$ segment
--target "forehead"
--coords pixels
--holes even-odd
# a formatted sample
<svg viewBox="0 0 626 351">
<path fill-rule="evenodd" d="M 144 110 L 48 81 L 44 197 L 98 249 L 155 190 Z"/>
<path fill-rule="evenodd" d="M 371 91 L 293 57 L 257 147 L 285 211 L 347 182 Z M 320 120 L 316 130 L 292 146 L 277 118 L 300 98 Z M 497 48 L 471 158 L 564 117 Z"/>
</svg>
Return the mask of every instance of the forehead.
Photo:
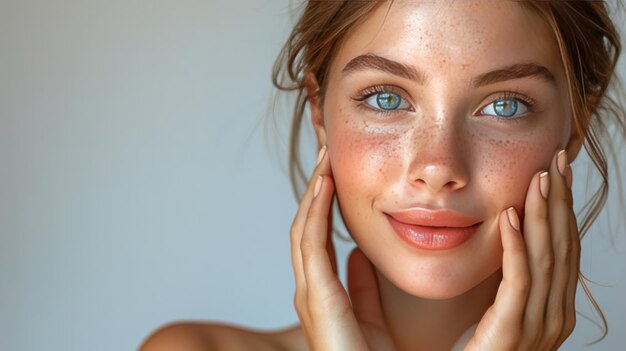
<svg viewBox="0 0 626 351">
<path fill-rule="evenodd" d="M 516 1 L 433 1 L 395 0 L 391 6 L 386 3 L 380 6 L 359 25 L 351 30 L 336 54 L 331 70 L 341 69 L 351 59 L 359 55 L 371 53 L 383 56 L 424 69 L 436 75 L 438 69 L 451 72 L 457 69 L 478 72 L 522 62 L 535 62 L 544 65 L 558 76 L 562 70 L 559 51 L 554 34 L 548 23 L 537 13 Z"/>
</svg>

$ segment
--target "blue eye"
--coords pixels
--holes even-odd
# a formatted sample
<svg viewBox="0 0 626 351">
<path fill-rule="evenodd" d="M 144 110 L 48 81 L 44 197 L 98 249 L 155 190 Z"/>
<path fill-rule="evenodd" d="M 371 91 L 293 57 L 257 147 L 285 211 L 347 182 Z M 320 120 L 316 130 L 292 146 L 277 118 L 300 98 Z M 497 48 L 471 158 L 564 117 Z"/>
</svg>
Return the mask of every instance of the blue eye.
<svg viewBox="0 0 626 351">
<path fill-rule="evenodd" d="M 365 99 L 366 103 L 376 109 L 379 109 L 387 111 L 391 111 L 399 109 L 410 109 L 410 105 L 398 94 L 389 92 L 380 92 L 371 95 Z"/>
<path fill-rule="evenodd" d="M 483 108 L 479 113 L 486 115 L 494 115 L 500 117 L 510 118 L 525 114 L 529 111 L 528 106 L 523 102 L 519 101 L 519 99 L 507 98 L 503 98 L 495 101 Z"/>
</svg>

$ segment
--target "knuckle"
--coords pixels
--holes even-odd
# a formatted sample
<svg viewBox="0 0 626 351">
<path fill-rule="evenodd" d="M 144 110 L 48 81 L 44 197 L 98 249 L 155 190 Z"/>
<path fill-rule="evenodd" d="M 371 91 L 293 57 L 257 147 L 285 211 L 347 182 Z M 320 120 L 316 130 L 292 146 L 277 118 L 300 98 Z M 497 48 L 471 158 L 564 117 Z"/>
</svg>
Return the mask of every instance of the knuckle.
<svg viewBox="0 0 626 351">
<path fill-rule="evenodd" d="M 548 324 L 545 329 L 545 334 L 548 338 L 553 339 L 555 339 L 559 337 L 564 328 L 563 322 L 563 318 L 561 317 L 553 317 L 551 321 Z"/>
<path fill-rule="evenodd" d="M 565 189 L 561 190 L 563 191 L 558 191 L 557 194 L 558 201 L 559 200 L 563 202 L 568 203 L 569 199 L 572 196 L 568 194 L 570 192 Z"/>
<path fill-rule="evenodd" d="M 565 339 L 570 336 L 573 332 L 574 328 L 572 325 L 568 324 L 564 326 L 563 335 L 562 333 L 562 338 Z"/>
<path fill-rule="evenodd" d="M 514 280 L 510 281 L 511 288 L 518 294 L 521 296 L 527 297 L 530 292 L 532 285 L 532 284 L 531 280 L 529 276 L 525 274 L 521 274 L 521 275 L 515 278 Z"/>
<path fill-rule="evenodd" d="M 581 245 L 580 238 L 577 236 L 573 241 L 573 252 L 578 253 L 580 253 L 581 249 Z"/>
<path fill-rule="evenodd" d="M 318 217 L 319 217 L 322 211 L 318 206 L 316 206 L 312 205 L 309 209 L 309 210 L 306 216 L 307 222 L 314 220 Z"/>
<path fill-rule="evenodd" d="M 525 255 L 526 253 L 524 242 L 521 241 L 521 239 L 513 242 L 512 249 L 515 253 L 517 255 Z"/>
<path fill-rule="evenodd" d="M 574 201 L 572 196 L 570 193 L 567 197 L 566 204 L 567 202 L 568 207 L 572 207 L 574 205 Z"/>
<path fill-rule="evenodd" d="M 571 251 L 572 255 L 575 255 L 575 257 L 580 257 L 581 248 L 580 239 L 578 238 L 574 238 L 576 239 L 572 240 Z"/>
<path fill-rule="evenodd" d="M 565 191 L 565 195 L 566 201 L 569 206 L 573 205 L 573 195 L 571 191 L 569 189 Z"/>
<path fill-rule="evenodd" d="M 298 315 L 303 316 L 305 312 L 307 304 L 305 300 L 304 294 L 300 293 L 296 293 L 294 297 L 293 302 L 295 309 L 298 314 Z"/>
<path fill-rule="evenodd" d="M 290 233 L 292 234 L 296 233 L 298 228 L 297 223 L 298 222 L 294 220 L 291 224 L 290 229 Z"/>
<path fill-rule="evenodd" d="M 525 270 L 520 271 L 515 280 L 515 282 L 520 288 L 529 289 L 532 285 L 532 279 L 530 273 L 528 269 L 523 269 Z"/>
<path fill-rule="evenodd" d="M 300 249 L 302 253 L 303 257 L 308 257 L 312 254 L 314 250 L 314 246 L 310 241 L 303 238 L 301 242 L 300 243 Z"/>
<path fill-rule="evenodd" d="M 518 343 L 517 347 L 510 347 L 505 350 L 537 350 L 536 343 L 537 345 L 537 343 L 534 337 L 526 336 L 524 336 L 522 340 Z"/>
<path fill-rule="evenodd" d="M 524 296 L 528 296 L 529 293 L 532 287 L 532 281 L 529 275 L 524 275 L 524 276 L 520 278 L 518 285 L 518 289 L 520 293 L 524 294 Z"/>
<path fill-rule="evenodd" d="M 302 318 L 303 314 L 303 310 L 302 306 L 298 303 L 294 301 L 294 307 L 298 316 L 301 318 Z"/>
<path fill-rule="evenodd" d="M 297 291 L 294 295 L 293 300 L 293 305 L 297 312 L 298 311 L 300 307 L 300 303 L 301 297 L 300 299 L 299 295 Z"/>
<path fill-rule="evenodd" d="M 576 317 L 575 312 L 569 319 L 568 317 L 568 322 L 567 322 L 565 331 L 567 336 L 571 335 L 571 334 L 574 330 L 576 326 Z"/>
<path fill-rule="evenodd" d="M 531 210 L 532 215 L 536 217 L 537 218 L 539 223 L 542 224 L 547 225 L 549 219 L 548 208 L 547 204 L 543 203 L 541 203 L 536 206 L 532 206 L 529 210 Z"/>
<path fill-rule="evenodd" d="M 543 255 L 537 259 L 537 266 L 540 273 L 543 277 L 551 278 L 552 274 L 554 268 L 555 262 L 554 256 L 550 254 L 547 254 Z"/>
<path fill-rule="evenodd" d="M 517 332 L 512 332 L 514 333 L 509 333 L 509 337 L 505 339 L 500 341 L 497 346 L 497 349 L 511 350 L 515 350 L 519 349 L 522 344 L 522 337 L 521 333 Z"/>
<path fill-rule="evenodd" d="M 292 224 L 291 228 L 290 229 L 290 238 L 292 243 L 294 243 L 297 239 L 298 238 L 300 233 L 297 229 L 295 225 L 296 224 Z"/>
<path fill-rule="evenodd" d="M 518 292 L 521 296 L 528 297 L 531 289 L 531 285 L 529 281 L 528 283 L 524 284 L 520 284 L 517 288 Z"/>
<path fill-rule="evenodd" d="M 524 242 L 522 238 L 520 237 L 518 238 L 514 238 L 514 240 L 511 240 L 510 245 L 507 249 L 516 257 L 526 257 L 526 247 Z"/>
<path fill-rule="evenodd" d="M 570 256 L 572 252 L 572 249 L 571 240 L 567 238 L 563 238 L 558 241 L 555 245 L 555 255 L 557 259 L 561 262 L 566 262 L 566 263 L 570 261 Z"/>
<path fill-rule="evenodd" d="M 573 331 L 575 329 L 576 323 L 576 314 L 575 309 L 573 306 L 572 308 L 568 308 L 564 319 L 563 334 L 566 337 L 570 335 Z"/>
<path fill-rule="evenodd" d="M 541 336 L 543 328 L 543 321 L 539 320 L 538 322 L 537 318 L 531 317 L 533 316 L 526 315 L 524 319 L 524 324 L 529 327 L 525 327 L 522 338 L 523 338 L 525 344 L 535 345 L 541 340 Z M 535 349 L 529 346 L 521 349 Z"/>
</svg>

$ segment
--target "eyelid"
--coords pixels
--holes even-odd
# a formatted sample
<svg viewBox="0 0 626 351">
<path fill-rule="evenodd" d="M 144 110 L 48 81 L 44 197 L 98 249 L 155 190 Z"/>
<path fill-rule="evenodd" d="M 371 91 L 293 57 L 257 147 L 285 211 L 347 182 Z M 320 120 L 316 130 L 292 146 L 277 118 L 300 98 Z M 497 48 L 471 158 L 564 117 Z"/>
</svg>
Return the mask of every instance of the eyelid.
<svg viewBox="0 0 626 351">
<path fill-rule="evenodd" d="M 381 112 L 388 113 L 392 113 L 404 111 L 414 111 L 413 103 L 412 102 L 405 90 L 395 85 L 389 84 L 380 84 L 378 85 L 371 86 L 359 91 L 356 96 L 352 98 L 355 101 L 362 102 L 372 96 L 376 94 L 387 92 L 399 95 L 400 97 L 410 105 L 410 109 L 387 110 L 387 111 L 380 110 Z M 368 105 L 369 106 L 363 106 L 375 111 L 379 111 L 379 110 Z"/>
<path fill-rule="evenodd" d="M 513 99 L 518 100 L 526 106 L 528 110 L 528 112 L 522 115 L 514 117 L 495 117 L 502 119 L 507 119 L 512 120 L 523 117 L 535 111 L 535 107 L 536 101 L 528 96 L 518 92 L 512 91 L 503 91 L 492 94 L 488 99 L 488 102 L 479 106 L 473 114 L 481 116 L 480 111 L 484 110 L 487 106 L 495 102 L 500 100 Z"/>
</svg>

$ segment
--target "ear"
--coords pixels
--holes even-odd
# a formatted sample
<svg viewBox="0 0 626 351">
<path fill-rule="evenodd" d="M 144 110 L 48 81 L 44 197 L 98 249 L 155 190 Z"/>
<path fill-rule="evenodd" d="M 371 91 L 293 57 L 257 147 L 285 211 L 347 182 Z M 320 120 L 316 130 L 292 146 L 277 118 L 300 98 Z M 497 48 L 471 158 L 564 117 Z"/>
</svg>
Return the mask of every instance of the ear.
<svg viewBox="0 0 626 351">
<path fill-rule="evenodd" d="M 584 136 L 579 133 L 573 125 L 572 130 L 570 138 L 566 147 L 566 151 L 569 159 L 568 162 L 569 163 L 573 162 L 576 158 L 583 144 L 584 140 Z"/>
<path fill-rule="evenodd" d="M 316 78 L 312 71 L 305 74 L 305 83 L 310 111 L 312 124 L 315 131 L 319 147 L 326 144 L 326 136 L 325 125 L 322 111 L 322 107 L 320 95 L 320 88 Z"/>
<path fill-rule="evenodd" d="M 599 97 L 597 95 L 587 94 L 586 99 L 586 106 L 585 115 L 581 122 L 582 126 L 582 133 L 576 129 L 574 124 L 572 122 L 572 128 L 571 135 L 566 148 L 568 157 L 569 159 L 569 163 L 573 162 L 582 148 L 590 123 L 592 117 L 597 107 L 599 101 Z"/>
</svg>

